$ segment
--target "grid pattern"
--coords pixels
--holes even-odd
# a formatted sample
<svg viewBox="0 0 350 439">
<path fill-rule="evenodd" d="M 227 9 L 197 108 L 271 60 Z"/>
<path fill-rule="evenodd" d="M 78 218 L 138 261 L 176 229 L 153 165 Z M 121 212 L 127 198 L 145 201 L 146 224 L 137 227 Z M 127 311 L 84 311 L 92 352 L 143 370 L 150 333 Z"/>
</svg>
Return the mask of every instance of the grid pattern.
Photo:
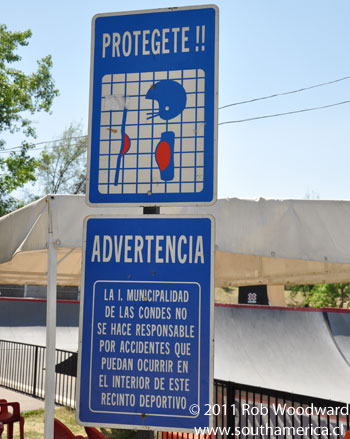
<svg viewBox="0 0 350 439">
<path fill-rule="evenodd" d="M 191 193 L 203 191 L 204 171 L 204 107 L 205 75 L 203 69 L 192 69 L 190 70 L 167 71 L 104 75 L 102 82 L 99 157 L 98 190 L 104 194 L 118 194 Z M 178 116 L 167 121 L 157 116 L 148 119 L 149 113 L 158 113 L 158 101 L 144 97 L 152 85 L 163 79 L 176 81 L 182 85 L 186 93 L 186 107 Z M 174 179 L 163 182 L 156 160 L 155 150 L 161 139 L 162 132 L 172 131 L 175 135 L 174 146 Z M 130 139 L 130 148 L 119 160 L 118 184 L 115 184 L 116 168 L 122 145 L 122 127 L 123 115 L 125 122 L 125 133 Z"/>
</svg>

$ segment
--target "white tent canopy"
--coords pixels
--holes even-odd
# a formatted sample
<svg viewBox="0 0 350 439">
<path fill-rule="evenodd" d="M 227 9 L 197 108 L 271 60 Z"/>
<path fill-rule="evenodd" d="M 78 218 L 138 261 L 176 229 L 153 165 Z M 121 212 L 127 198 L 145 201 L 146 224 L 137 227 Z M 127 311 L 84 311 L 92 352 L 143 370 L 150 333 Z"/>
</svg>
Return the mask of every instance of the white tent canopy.
<svg viewBox="0 0 350 439">
<path fill-rule="evenodd" d="M 167 214 L 206 213 L 212 214 L 216 220 L 216 255 L 215 282 L 217 286 L 231 285 L 309 283 L 350 281 L 350 229 L 348 225 L 350 218 L 350 202 L 309 200 L 250 200 L 226 199 L 218 201 L 214 206 L 194 208 L 161 208 L 161 213 Z M 0 219 L 0 284 L 47 284 L 47 265 L 48 231 L 52 230 L 53 243 L 57 250 L 57 283 L 61 285 L 80 285 L 82 226 L 84 217 L 101 213 L 121 215 L 126 214 L 142 215 L 142 208 L 90 208 L 85 203 L 84 196 L 57 195 L 45 197 L 19 210 Z"/>
<path fill-rule="evenodd" d="M 211 207 L 161 208 L 163 214 L 212 214 L 216 220 L 215 285 L 245 285 L 261 283 L 274 284 L 330 282 L 350 281 L 350 230 L 348 226 L 350 217 L 350 202 L 302 200 L 250 200 L 229 199 L 220 200 Z M 55 373 L 56 285 L 80 285 L 82 232 L 83 218 L 93 214 L 142 215 L 142 208 L 93 208 L 86 206 L 84 196 L 49 195 L 0 219 L 0 284 L 47 284 L 47 309 L 45 415 L 44 438 L 52 439 L 53 433 Z"/>
</svg>

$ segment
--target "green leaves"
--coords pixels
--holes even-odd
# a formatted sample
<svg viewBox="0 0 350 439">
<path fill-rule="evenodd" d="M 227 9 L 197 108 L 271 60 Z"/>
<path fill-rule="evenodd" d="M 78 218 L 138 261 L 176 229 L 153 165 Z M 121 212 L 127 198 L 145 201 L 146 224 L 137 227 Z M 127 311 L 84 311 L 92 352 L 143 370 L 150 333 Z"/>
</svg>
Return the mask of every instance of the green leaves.
<svg viewBox="0 0 350 439">
<path fill-rule="evenodd" d="M 27 40 L 32 36 L 31 30 L 27 30 L 22 32 L 14 32 L 8 31 L 6 25 L 2 24 L 0 26 L 0 69 L 2 70 L 4 67 L 6 62 L 9 63 L 20 61 L 21 57 L 15 53 L 16 48 L 17 50 L 18 45 L 22 46 L 26 46 L 29 44 Z"/>
<path fill-rule="evenodd" d="M 50 54 L 37 62 L 38 67 L 36 72 L 27 75 L 20 70 L 13 67 L 13 63 L 20 62 L 21 58 L 16 52 L 18 46 L 28 46 L 28 40 L 32 34 L 30 30 L 19 32 L 10 32 L 3 23 L 0 27 L 0 133 L 6 131 L 11 133 L 22 132 L 25 137 L 35 138 L 36 134 L 28 115 L 41 111 L 49 112 L 54 99 L 58 93 L 51 75 L 52 61 Z M 20 152 L 12 152 L 6 157 L 0 157 L 0 216 L 12 209 L 18 207 L 19 203 L 10 195 L 12 191 L 22 186 L 29 181 L 35 181 L 35 169 L 37 162 L 30 155 L 30 143 L 23 141 Z M 4 148 L 4 141 L 0 139 L 0 150 Z"/>
<path fill-rule="evenodd" d="M 350 283 L 339 283 L 337 284 L 329 284 L 307 285 L 297 285 L 290 287 L 292 297 L 296 297 L 297 293 L 302 292 L 304 299 L 304 306 L 309 306 L 315 308 L 331 307 L 350 308 Z"/>
<path fill-rule="evenodd" d="M 350 284 L 346 283 L 340 283 L 338 284 L 325 284 L 315 285 L 310 292 L 306 300 L 306 304 L 312 307 L 320 308 L 323 307 L 345 307 L 350 308 Z"/>
<path fill-rule="evenodd" d="M 4 161 L 7 168 L 7 173 L 3 177 L 4 182 L 5 180 L 7 186 L 6 188 L 8 192 L 10 192 L 22 186 L 26 182 L 35 180 L 35 168 L 37 163 L 35 159 L 29 156 L 27 152 L 30 147 L 29 143 L 23 143 L 20 153 L 12 152 Z"/>
<path fill-rule="evenodd" d="M 51 56 L 47 56 L 38 62 L 38 71 L 30 75 L 25 75 L 22 71 L 4 67 L 0 74 L 0 131 L 8 130 L 14 132 L 26 127 L 29 122 L 21 113 L 26 112 L 33 114 L 38 111 L 49 111 L 52 105 L 54 97 L 58 95 L 58 91 L 54 87 L 54 82 L 52 79 L 50 71 L 52 64 Z"/>
<path fill-rule="evenodd" d="M 40 157 L 37 174 L 45 193 L 65 193 L 76 194 L 85 192 L 86 168 L 87 136 L 83 136 L 81 126 L 72 124 L 63 132 L 61 139 L 52 145 L 48 145 L 42 153 Z"/>
</svg>

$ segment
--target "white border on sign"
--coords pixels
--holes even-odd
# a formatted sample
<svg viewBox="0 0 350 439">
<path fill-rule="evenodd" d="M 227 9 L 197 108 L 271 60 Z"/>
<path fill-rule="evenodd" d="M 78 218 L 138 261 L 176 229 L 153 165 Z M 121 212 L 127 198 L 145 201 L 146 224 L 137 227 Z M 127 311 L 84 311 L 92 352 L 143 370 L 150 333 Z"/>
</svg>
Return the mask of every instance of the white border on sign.
<svg viewBox="0 0 350 439">
<path fill-rule="evenodd" d="M 95 317 L 94 313 L 95 299 L 95 285 L 100 282 L 117 283 L 136 283 L 145 284 L 149 283 L 156 284 L 168 284 L 175 285 L 179 284 L 186 285 L 197 285 L 199 297 L 198 296 L 199 305 L 198 314 L 199 312 L 198 327 L 198 362 L 197 366 L 198 370 L 198 385 L 197 406 L 200 402 L 200 342 L 201 320 L 201 286 L 196 282 L 191 282 L 165 281 L 167 282 L 159 281 L 122 281 L 114 280 L 116 281 L 106 280 L 99 280 L 94 283 L 93 298 L 92 316 L 91 327 L 91 338 L 90 361 L 89 393 L 89 408 L 91 412 L 110 414 L 121 414 L 142 415 L 142 412 L 129 412 L 109 411 L 95 410 L 91 408 L 91 399 L 92 393 L 91 389 L 92 373 L 93 342 L 94 332 L 94 323 Z M 147 412 L 147 416 L 159 416 L 189 418 L 195 418 L 199 416 L 199 412 L 197 416 L 171 415 L 167 414 L 151 413 Z"/>
<path fill-rule="evenodd" d="M 182 428 L 159 426 L 153 426 L 103 423 L 89 422 L 81 421 L 79 417 L 81 377 L 82 332 L 84 303 L 85 258 L 86 250 L 86 242 L 87 220 L 94 218 L 103 218 L 152 219 L 173 219 L 206 218 L 210 220 L 211 224 L 211 259 L 210 282 L 210 342 L 209 386 L 208 405 L 213 406 L 214 372 L 214 301 L 215 289 L 214 285 L 215 263 L 215 218 L 211 215 L 153 215 L 151 214 L 142 216 L 134 215 L 102 215 L 92 215 L 84 218 L 83 231 L 82 260 L 81 294 L 80 303 L 79 330 L 78 359 L 78 365 L 76 391 L 76 420 L 78 424 L 88 426 L 139 430 L 162 431 L 165 429 L 170 432 L 185 432 L 194 433 L 194 428 Z M 208 427 L 213 427 L 213 414 L 208 415 L 209 420 Z"/>
<path fill-rule="evenodd" d="M 148 206 L 175 206 L 190 205 L 194 206 L 213 205 L 217 200 L 217 177 L 218 155 L 218 76 L 219 42 L 219 9 L 217 5 L 213 4 L 204 5 L 180 7 L 161 8 L 145 10 L 126 11 L 115 13 L 106 13 L 96 14 L 92 20 L 91 46 L 90 65 L 90 79 L 89 102 L 88 139 L 87 166 L 86 193 L 85 200 L 87 205 L 93 207 L 104 207 L 133 206 L 137 205 Z M 149 202 L 144 201 L 140 202 L 124 202 L 94 203 L 90 202 L 90 167 L 91 157 L 92 135 L 92 115 L 93 93 L 94 66 L 95 36 L 95 20 L 99 17 L 103 17 L 152 13 L 171 12 L 182 10 L 203 9 L 211 8 L 215 10 L 215 50 L 214 57 L 215 61 L 214 74 L 214 125 L 213 129 L 214 135 L 214 143 L 213 147 L 214 151 L 213 176 L 213 193 L 211 201 L 191 201 L 169 202 L 164 201 L 160 202 L 151 201 Z"/>
</svg>

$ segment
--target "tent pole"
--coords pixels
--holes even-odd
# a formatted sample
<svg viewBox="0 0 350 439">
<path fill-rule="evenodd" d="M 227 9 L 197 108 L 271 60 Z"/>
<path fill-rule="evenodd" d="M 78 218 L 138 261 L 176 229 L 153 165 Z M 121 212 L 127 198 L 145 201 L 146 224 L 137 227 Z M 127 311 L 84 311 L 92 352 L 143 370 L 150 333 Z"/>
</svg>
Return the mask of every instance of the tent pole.
<svg viewBox="0 0 350 439">
<path fill-rule="evenodd" d="M 56 283 L 57 279 L 57 251 L 54 239 L 50 205 L 53 200 L 49 200 L 49 220 L 48 243 L 48 270 L 47 293 L 47 303 L 46 312 L 47 316 L 46 327 L 46 363 L 45 386 L 45 404 L 44 427 L 44 439 L 52 439 L 54 434 L 54 412 L 55 390 L 55 359 L 56 337 L 56 313 L 57 287 Z"/>
</svg>

